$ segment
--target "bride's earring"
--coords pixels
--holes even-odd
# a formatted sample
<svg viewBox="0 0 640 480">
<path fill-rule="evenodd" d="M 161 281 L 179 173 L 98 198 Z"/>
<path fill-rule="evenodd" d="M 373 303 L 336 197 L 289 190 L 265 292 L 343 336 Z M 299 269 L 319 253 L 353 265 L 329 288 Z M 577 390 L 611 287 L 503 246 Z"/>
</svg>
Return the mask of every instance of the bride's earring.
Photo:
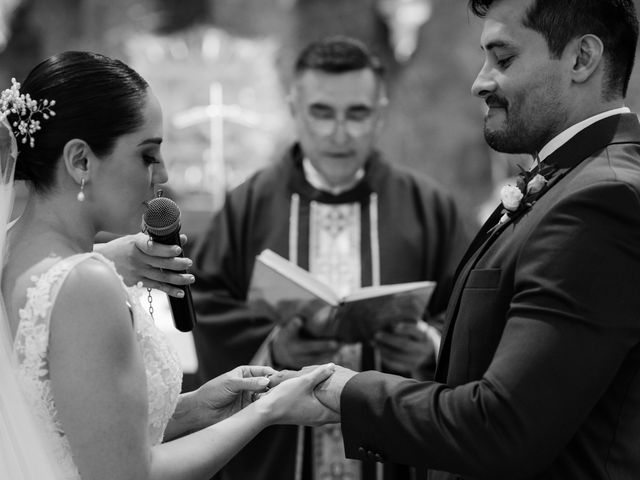
<svg viewBox="0 0 640 480">
<path fill-rule="evenodd" d="M 83 177 L 81 180 L 80 190 L 78 194 L 77 195 L 77 201 L 80 202 L 84 202 L 85 198 L 84 189 L 85 184 L 85 180 Z"/>
</svg>

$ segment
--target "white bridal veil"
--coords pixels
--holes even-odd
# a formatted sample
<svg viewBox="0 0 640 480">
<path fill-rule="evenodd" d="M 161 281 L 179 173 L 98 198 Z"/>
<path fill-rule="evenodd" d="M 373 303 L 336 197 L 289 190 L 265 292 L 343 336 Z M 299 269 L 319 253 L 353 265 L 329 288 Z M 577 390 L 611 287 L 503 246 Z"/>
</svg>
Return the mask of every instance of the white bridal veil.
<svg viewBox="0 0 640 480">
<path fill-rule="evenodd" d="M 2 296 L 0 294 L 0 478 L 15 480 L 58 480 L 62 479 L 55 462 L 49 456 L 45 441 L 28 407 L 19 385 L 16 375 L 15 363 L 12 353 L 12 336 Z M 16 140 L 5 117 L 0 122 L 0 254 L 0 278 L 1 280 L 5 254 L 6 232 L 12 210 L 14 190 L 13 183 L 17 149 Z"/>
</svg>

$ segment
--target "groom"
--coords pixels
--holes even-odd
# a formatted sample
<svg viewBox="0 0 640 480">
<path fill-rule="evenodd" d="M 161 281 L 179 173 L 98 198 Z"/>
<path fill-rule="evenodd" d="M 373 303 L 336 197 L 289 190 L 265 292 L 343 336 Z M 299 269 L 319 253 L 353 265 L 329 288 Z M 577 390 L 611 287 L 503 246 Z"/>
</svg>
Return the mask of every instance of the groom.
<svg viewBox="0 0 640 480">
<path fill-rule="evenodd" d="M 488 105 L 483 132 L 489 145 L 500 152 L 533 154 L 540 161 L 539 170 L 525 174 L 517 187 L 506 188 L 505 205 L 499 207 L 477 235 L 458 270 L 456 283 L 449 305 L 435 382 L 421 382 L 376 372 L 358 373 L 341 368 L 317 394 L 323 403 L 340 413 L 347 457 L 401 463 L 432 469 L 429 479 L 479 478 L 594 479 L 640 479 L 640 124 L 623 104 L 634 58 L 639 26 L 632 0 L 470 0 L 471 11 L 485 20 L 480 43 L 486 60 L 471 90 Z"/>
</svg>

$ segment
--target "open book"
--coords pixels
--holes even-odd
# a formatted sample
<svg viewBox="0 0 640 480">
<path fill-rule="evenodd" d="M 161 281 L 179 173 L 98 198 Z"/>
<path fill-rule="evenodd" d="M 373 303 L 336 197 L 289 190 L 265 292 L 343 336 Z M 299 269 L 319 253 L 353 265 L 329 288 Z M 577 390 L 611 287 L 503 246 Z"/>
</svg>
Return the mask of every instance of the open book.
<svg viewBox="0 0 640 480">
<path fill-rule="evenodd" d="M 277 321 L 287 321 L 295 315 L 301 316 L 305 321 L 305 330 L 313 336 L 323 338 L 332 338 L 348 342 L 365 341 L 371 339 L 378 330 L 388 328 L 401 321 L 413 321 L 422 317 L 436 285 L 434 281 L 425 281 L 367 287 L 362 288 L 346 296 L 342 297 L 335 292 L 332 287 L 317 279 L 310 273 L 270 250 L 265 250 L 257 256 L 248 293 L 248 301 L 258 310 L 266 311 L 266 314 Z"/>
</svg>

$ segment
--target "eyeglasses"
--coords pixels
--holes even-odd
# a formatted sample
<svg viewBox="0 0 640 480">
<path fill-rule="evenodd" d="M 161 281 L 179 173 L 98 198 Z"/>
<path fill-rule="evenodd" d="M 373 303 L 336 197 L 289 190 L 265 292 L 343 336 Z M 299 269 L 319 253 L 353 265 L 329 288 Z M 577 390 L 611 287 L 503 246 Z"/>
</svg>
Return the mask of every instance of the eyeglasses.
<svg viewBox="0 0 640 480">
<path fill-rule="evenodd" d="M 358 107 L 348 110 L 343 115 L 339 115 L 332 109 L 321 106 L 316 106 L 312 105 L 306 112 L 305 117 L 310 128 L 316 135 L 323 136 L 328 136 L 334 134 L 340 126 L 344 130 L 346 134 L 352 137 L 359 137 L 371 133 L 375 125 L 378 114 L 376 110 L 365 107 Z"/>
</svg>

